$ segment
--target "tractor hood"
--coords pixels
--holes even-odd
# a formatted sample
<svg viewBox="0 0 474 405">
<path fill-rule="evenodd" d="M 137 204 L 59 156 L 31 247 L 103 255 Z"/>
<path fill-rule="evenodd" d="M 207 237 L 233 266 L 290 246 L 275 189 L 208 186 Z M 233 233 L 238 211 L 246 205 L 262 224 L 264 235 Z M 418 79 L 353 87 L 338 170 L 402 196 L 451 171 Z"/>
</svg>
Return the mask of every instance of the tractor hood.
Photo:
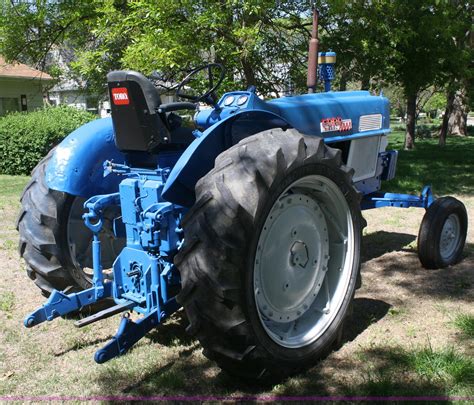
<svg viewBox="0 0 474 405">
<path fill-rule="evenodd" d="M 196 117 L 196 124 L 202 128 L 208 128 L 217 122 L 239 112 L 247 110 L 256 110 L 267 111 L 279 116 L 292 127 L 305 134 L 324 137 L 330 142 L 356 137 L 373 135 L 374 131 L 379 132 L 389 132 L 389 100 L 382 96 L 373 96 L 367 91 L 333 92 L 309 94 L 279 98 L 268 101 L 264 101 L 251 91 L 228 92 L 221 98 L 218 104 L 218 108 L 200 111 Z"/>
</svg>

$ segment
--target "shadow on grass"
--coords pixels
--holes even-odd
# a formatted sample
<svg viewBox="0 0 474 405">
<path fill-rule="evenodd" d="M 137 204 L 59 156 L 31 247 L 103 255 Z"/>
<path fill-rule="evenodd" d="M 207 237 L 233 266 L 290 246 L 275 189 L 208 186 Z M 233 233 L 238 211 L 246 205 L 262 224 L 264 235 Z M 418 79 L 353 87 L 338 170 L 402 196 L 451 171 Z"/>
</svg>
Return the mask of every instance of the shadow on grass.
<svg viewBox="0 0 474 405">
<path fill-rule="evenodd" d="M 363 263 L 375 259 L 383 269 L 382 275 L 395 278 L 392 282 L 405 289 L 417 295 L 428 295 L 443 298 L 457 299 L 466 301 L 474 300 L 474 252 L 474 244 L 466 243 L 461 261 L 454 266 L 441 269 L 424 269 L 418 259 L 417 252 L 409 245 L 416 240 L 416 236 L 403 233 L 377 231 L 363 237 L 362 258 Z M 402 251 L 405 255 L 397 255 Z"/>
<path fill-rule="evenodd" d="M 472 383 L 473 382 L 474 362 L 469 358 L 451 349 L 444 349 L 436 352 L 429 348 L 408 350 L 398 347 L 376 347 L 358 351 L 353 359 L 343 361 L 335 359 L 333 366 L 334 371 L 321 373 L 317 366 L 294 381 L 290 381 L 278 394 L 284 396 L 319 395 L 325 395 L 329 392 L 337 392 L 338 396 L 357 397 L 398 397 L 402 403 L 401 397 L 431 397 L 430 403 L 447 403 L 438 397 L 459 396 L 468 397 L 474 394 Z M 337 377 L 336 373 L 344 374 L 346 378 Z M 390 403 L 397 403 L 396 399 Z M 358 373 L 353 373 L 356 368 Z"/>
<path fill-rule="evenodd" d="M 60 352 L 57 352 L 53 353 L 54 357 L 60 357 L 70 352 L 74 351 L 78 351 L 82 349 L 102 343 L 108 342 L 111 338 L 110 335 L 109 337 L 101 338 L 90 340 L 83 340 L 75 342 L 69 345 L 69 347 L 65 349 Z"/>
<path fill-rule="evenodd" d="M 382 319 L 390 309 L 391 305 L 383 301 L 375 299 L 365 298 L 355 298 L 353 301 L 353 312 L 347 319 L 344 329 L 343 338 L 343 344 L 354 340 L 371 325 Z"/>
<path fill-rule="evenodd" d="M 157 396 L 209 396 L 213 395 L 228 396 L 238 393 L 244 393 L 244 395 L 255 395 L 262 391 L 262 387 L 252 386 L 230 376 L 217 368 L 214 363 L 196 354 L 201 350 L 197 345 L 181 351 L 177 357 L 163 365 L 145 373 L 139 372 L 122 372 L 118 373 L 103 371 L 99 377 L 99 382 L 103 395 L 121 396 L 139 398 Z"/>
<path fill-rule="evenodd" d="M 235 378 L 222 371 L 212 362 L 206 359 L 199 353 L 201 349 L 198 343 L 191 340 L 183 335 L 184 329 L 181 324 L 188 324 L 182 316 L 178 323 L 164 325 L 153 332 L 151 339 L 155 342 L 174 345 L 177 341 L 181 344 L 191 343 L 190 347 L 177 346 L 177 352 L 171 361 L 144 374 L 140 372 L 121 372 L 119 377 L 116 373 L 105 370 L 98 376 L 104 394 L 109 394 L 139 397 L 145 397 L 161 395 L 183 395 L 206 396 L 210 395 L 227 396 L 231 395 L 254 396 L 273 389 L 273 385 L 266 383 L 251 385 Z M 356 298 L 354 302 L 354 312 L 349 318 L 343 336 L 343 344 L 353 340 L 371 325 L 385 316 L 390 306 L 383 301 L 365 298 Z M 318 393 L 329 394 L 329 390 L 321 383 L 318 387 Z M 295 378 L 302 378 L 307 372 L 303 372 Z M 304 391 L 294 395 L 304 395 L 310 391 Z M 285 385 L 286 381 L 280 381 L 279 384 Z M 318 370 L 318 364 L 312 370 Z M 320 377 L 317 381 L 322 381 Z"/>
<path fill-rule="evenodd" d="M 410 251 L 411 249 L 406 247 L 411 243 L 416 240 L 416 236 L 408 234 L 382 231 L 377 231 L 364 236 L 363 237 L 363 241 L 361 255 L 362 262 L 365 262 L 383 255 L 390 252 L 397 251 Z"/>
<path fill-rule="evenodd" d="M 378 259 L 380 265 L 383 269 L 383 275 L 389 277 L 394 277 L 390 282 L 409 291 L 413 294 L 420 296 L 426 295 L 443 299 L 459 300 L 469 302 L 474 302 L 474 256 L 472 253 L 474 250 L 474 244 L 466 244 L 463 256 L 460 262 L 453 266 L 439 269 L 426 269 L 422 267 L 415 252 L 405 255 L 395 255 L 389 254 Z"/>
<path fill-rule="evenodd" d="M 184 310 L 179 310 L 166 320 L 162 327 L 158 327 L 147 334 L 147 337 L 154 343 L 169 347 L 172 346 L 178 346 L 182 345 L 187 346 L 191 345 L 195 340 L 186 331 L 189 322 L 186 317 Z"/>
<path fill-rule="evenodd" d="M 434 352 L 430 348 L 414 349 L 409 351 L 398 347 L 376 347 L 361 350 L 352 358 L 343 360 L 334 356 L 330 361 L 331 370 L 318 364 L 305 372 L 287 379 L 272 387 L 250 386 L 233 379 L 223 372 L 212 372 L 215 368 L 212 363 L 204 359 L 188 362 L 170 362 L 138 379 L 136 375 L 129 374 L 128 378 L 138 382 L 126 386 L 120 390 L 120 395 L 135 398 L 157 396 L 167 397 L 170 401 L 180 396 L 206 397 L 210 400 L 225 397 L 247 397 L 245 402 L 258 403 L 258 395 L 272 395 L 283 397 L 317 397 L 334 395 L 352 397 L 432 397 L 431 403 L 443 403 L 435 397 L 460 396 L 466 397 L 472 395 L 473 361 L 450 349 Z M 104 387 L 104 394 L 112 392 L 117 395 L 115 386 L 117 382 L 113 377 L 102 376 L 101 383 Z M 341 379 L 341 374 L 347 377 Z"/>
</svg>

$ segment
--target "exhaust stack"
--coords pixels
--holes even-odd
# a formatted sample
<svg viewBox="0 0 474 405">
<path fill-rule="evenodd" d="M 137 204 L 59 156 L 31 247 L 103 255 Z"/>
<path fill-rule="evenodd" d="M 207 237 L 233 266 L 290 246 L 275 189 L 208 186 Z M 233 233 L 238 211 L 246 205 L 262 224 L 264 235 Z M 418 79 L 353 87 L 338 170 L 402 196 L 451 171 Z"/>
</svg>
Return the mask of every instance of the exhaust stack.
<svg viewBox="0 0 474 405">
<path fill-rule="evenodd" d="M 316 88 L 317 81 L 318 59 L 318 49 L 319 45 L 318 32 L 318 22 L 319 14 L 315 7 L 313 9 L 313 14 L 312 35 L 309 43 L 308 60 L 308 64 L 307 83 L 308 93 L 314 93 Z"/>
</svg>

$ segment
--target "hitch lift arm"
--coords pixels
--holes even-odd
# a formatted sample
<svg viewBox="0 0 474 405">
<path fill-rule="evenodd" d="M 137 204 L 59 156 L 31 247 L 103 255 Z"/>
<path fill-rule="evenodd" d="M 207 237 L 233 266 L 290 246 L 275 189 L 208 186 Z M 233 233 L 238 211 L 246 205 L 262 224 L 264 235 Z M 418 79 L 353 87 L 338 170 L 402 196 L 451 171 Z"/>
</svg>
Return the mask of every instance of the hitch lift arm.
<svg viewBox="0 0 474 405">
<path fill-rule="evenodd" d="M 68 294 L 55 290 L 51 294 L 48 300 L 40 307 L 26 317 L 24 321 L 24 325 L 29 328 L 46 321 L 51 321 L 56 318 L 78 310 L 85 306 L 93 304 L 101 300 L 112 296 L 112 282 L 104 282 L 100 261 L 101 251 L 101 243 L 98 235 L 102 228 L 103 224 L 101 212 L 104 208 L 111 205 L 117 205 L 119 202 L 119 193 L 96 196 L 86 201 L 85 206 L 89 211 L 83 215 L 86 225 L 93 233 L 93 241 L 92 245 L 93 257 L 93 283 L 92 287 L 77 293 Z"/>
</svg>

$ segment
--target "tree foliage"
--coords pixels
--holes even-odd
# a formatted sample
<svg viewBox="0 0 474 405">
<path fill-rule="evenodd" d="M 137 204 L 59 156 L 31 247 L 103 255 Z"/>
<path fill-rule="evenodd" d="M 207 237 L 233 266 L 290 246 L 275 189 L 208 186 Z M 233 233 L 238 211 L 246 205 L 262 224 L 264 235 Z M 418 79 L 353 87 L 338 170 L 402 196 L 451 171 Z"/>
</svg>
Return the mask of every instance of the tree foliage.
<svg viewBox="0 0 474 405">
<path fill-rule="evenodd" d="M 344 88 L 347 81 L 354 80 L 360 81 L 363 88 L 379 88 L 388 84 L 401 87 L 406 101 L 407 123 L 407 148 L 413 148 L 418 95 L 432 86 L 440 87 L 457 77 L 468 77 L 473 58 L 472 48 L 466 47 L 462 49 L 458 46 L 459 38 L 465 36 L 470 29 L 472 10 L 471 2 L 440 0 L 375 0 L 371 1 L 357 0 L 347 4 L 343 10 L 333 10 L 333 29 L 328 31 L 327 43 L 335 49 L 344 58 L 341 77 L 341 87 Z"/>
<path fill-rule="evenodd" d="M 223 90 L 256 85 L 260 93 L 267 95 L 279 93 L 291 82 L 296 91 L 304 91 L 311 8 L 312 2 L 308 0 L 178 0 L 112 0 L 60 1 L 42 0 L 18 2 L 3 0 L 0 16 L 0 51 L 7 59 L 40 64 L 53 47 L 73 49 L 75 57 L 71 64 L 72 72 L 84 79 L 87 86 L 99 93 L 103 92 L 106 73 L 114 69 L 133 69 L 148 74 L 158 71 L 164 82 L 177 81 L 191 68 L 210 62 L 223 62 L 229 70 Z M 360 83 L 361 88 L 373 90 L 389 86 L 399 86 L 405 98 L 408 118 L 407 147 L 413 146 L 417 99 L 420 93 L 431 87 L 455 89 L 464 85 L 468 99 L 472 99 L 473 66 L 472 31 L 472 2 L 459 0 L 320 0 L 315 2 L 321 13 L 321 50 L 334 50 L 338 53 L 337 82 L 340 89 L 345 89 L 349 83 Z"/>
<path fill-rule="evenodd" d="M 158 0 L 139 0 L 132 2 L 116 0 L 97 0 L 85 2 L 53 2 L 45 0 L 35 2 L 35 6 L 26 4 L 4 5 L 0 22 L 0 52 L 10 59 L 24 59 L 36 62 L 43 60 L 48 51 L 57 44 L 75 49 L 76 59 L 72 64 L 73 71 L 85 78 L 90 87 L 97 89 L 103 86 L 106 73 L 111 70 L 122 68 L 134 69 L 147 74 L 157 70 L 166 80 L 181 75 L 185 70 L 207 62 L 223 62 L 229 71 L 227 87 L 257 85 L 260 92 L 266 94 L 277 91 L 290 76 L 299 84 L 304 82 L 303 69 L 305 63 L 310 9 L 308 1 L 240 0 L 182 0 L 178 1 Z"/>
</svg>

